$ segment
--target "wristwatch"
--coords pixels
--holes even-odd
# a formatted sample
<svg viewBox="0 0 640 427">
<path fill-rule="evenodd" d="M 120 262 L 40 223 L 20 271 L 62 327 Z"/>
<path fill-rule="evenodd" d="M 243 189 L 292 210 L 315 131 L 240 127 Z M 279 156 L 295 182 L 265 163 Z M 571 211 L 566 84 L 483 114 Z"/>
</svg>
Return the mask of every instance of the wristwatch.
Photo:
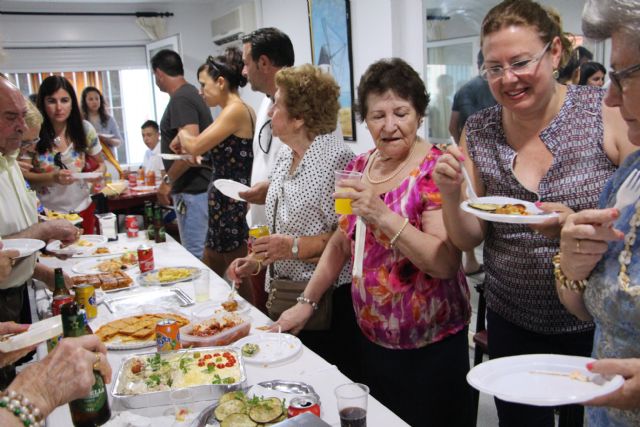
<svg viewBox="0 0 640 427">
<path fill-rule="evenodd" d="M 171 185 L 171 181 L 170 178 L 168 174 L 165 174 L 162 179 L 163 183 L 167 185 Z"/>
<path fill-rule="evenodd" d="M 298 237 L 294 237 L 293 242 L 292 249 L 291 251 L 294 258 L 297 259 L 298 257 L 299 250 L 298 243 Z"/>
</svg>

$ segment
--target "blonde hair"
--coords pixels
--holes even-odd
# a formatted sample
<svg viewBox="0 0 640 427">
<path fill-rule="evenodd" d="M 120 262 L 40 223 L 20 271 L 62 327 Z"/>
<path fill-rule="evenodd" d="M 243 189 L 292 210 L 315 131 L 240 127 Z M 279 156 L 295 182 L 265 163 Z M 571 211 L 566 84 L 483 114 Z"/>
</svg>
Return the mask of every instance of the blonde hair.
<svg viewBox="0 0 640 427">
<path fill-rule="evenodd" d="M 506 27 L 513 26 L 527 26 L 536 28 L 540 38 L 544 45 L 553 41 L 556 36 L 560 39 L 562 46 L 562 55 L 558 68 L 562 69 L 567 62 L 573 49 L 571 42 L 564 33 L 562 29 L 562 21 L 560 16 L 556 10 L 548 7 L 544 7 L 534 1 L 528 0 L 506 0 L 491 9 L 485 17 L 482 23 L 481 30 L 481 47 L 485 37 Z"/>
<path fill-rule="evenodd" d="M 317 67 L 307 64 L 299 66 L 283 68 L 276 73 L 275 78 L 276 85 L 284 94 L 284 102 L 288 112 L 291 117 L 303 120 L 307 131 L 312 137 L 332 132 L 336 129 L 339 106 L 338 98 L 340 91 L 339 86 L 331 75 L 323 72 Z"/>
<path fill-rule="evenodd" d="M 25 117 L 25 121 L 28 128 L 33 128 L 42 126 L 43 121 L 43 117 L 38 109 L 30 100 L 25 98 L 27 109 L 27 113 Z"/>
</svg>

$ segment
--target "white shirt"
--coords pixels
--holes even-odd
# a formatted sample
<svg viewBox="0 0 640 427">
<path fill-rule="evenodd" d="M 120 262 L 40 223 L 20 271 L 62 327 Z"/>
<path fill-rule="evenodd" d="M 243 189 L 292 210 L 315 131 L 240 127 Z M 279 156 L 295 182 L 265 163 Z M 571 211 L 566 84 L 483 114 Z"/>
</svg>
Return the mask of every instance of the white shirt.
<svg viewBox="0 0 640 427">
<path fill-rule="evenodd" d="M 333 196 L 334 190 L 334 170 L 343 170 L 355 155 L 342 139 L 336 138 L 335 133 L 317 136 L 305 153 L 293 174 L 289 173 L 293 158 L 293 152 L 287 145 L 283 146 L 274 166 L 266 202 L 267 223 L 272 233 L 283 234 L 297 237 L 306 236 L 313 236 L 333 231 L 338 227 L 338 216 L 335 212 Z M 274 262 L 275 277 L 280 278 L 301 281 L 310 279 L 317 265 L 294 259 L 288 259 Z M 351 283 L 351 261 L 343 268 L 335 285 Z M 264 285 L 268 292 L 270 281 L 269 272 Z M 275 216 L 275 231 L 273 225 Z"/>
<path fill-rule="evenodd" d="M 5 156 L 0 153 L 0 238 L 25 230 L 37 222 L 37 199 L 34 191 L 27 189 L 22 173 L 16 161 L 19 152 L 17 151 L 11 155 Z M 0 290 L 20 286 L 33 275 L 36 259 L 36 254 L 20 259 L 13 268 L 10 275 L 4 282 L 0 283 Z"/>
<path fill-rule="evenodd" d="M 147 171 L 151 170 L 155 171 L 156 178 L 160 177 L 161 171 L 164 170 L 164 167 L 161 156 L 160 158 L 161 150 L 160 143 L 158 143 L 153 150 L 147 149 L 144 156 L 143 165 L 144 170 Z"/>
</svg>

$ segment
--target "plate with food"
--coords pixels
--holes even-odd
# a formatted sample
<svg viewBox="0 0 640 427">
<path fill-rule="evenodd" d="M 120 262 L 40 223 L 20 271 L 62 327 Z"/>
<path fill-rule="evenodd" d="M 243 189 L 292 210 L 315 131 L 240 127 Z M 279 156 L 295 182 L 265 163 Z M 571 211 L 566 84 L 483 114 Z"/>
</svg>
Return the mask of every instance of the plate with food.
<svg viewBox="0 0 640 427">
<path fill-rule="evenodd" d="M 474 367 L 467 375 L 467 382 L 480 391 L 494 396 L 505 401 L 540 406 L 554 406 L 581 403 L 602 395 L 610 393 L 622 386 L 624 379 L 619 375 L 607 377 L 589 372 L 586 368 L 587 363 L 594 361 L 592 358 L 551 354 L 532 354 L 499 358 L 484 362 Z"/>
<path fill-rule="evenodd" d="M 200 425 L 227 426 L 245 426 L 272 425 L 287 420 L 287 403 L 285 399 L 278 397 L 271 397 L 254 395 L 250 396 L 241 391 L 234 391 L 226 393 L 219 398 L 216 406 L 207 410 L 199 417 Z"/>
<path fill-rule="evenodd" d="M 172 391 L 189 389 L 187 402 L 206 401 L 216 400 L 227 392 L 241 389 L 246 383 L 247 378 L 242 359 L 233 348 L 213 347 L 210 348 L 186 349 L 164 353 L 148 352 L 129 356 L 124 359 L 120 368 L 116 374 L 112 392 L 113 397 L 120 401 L 126 408 L 143 408 L 155 406 L 176 404 L 172 399 Z"/>
<path fill-rule="evenodd" d="M 201 318 L 194 316 L 191 324 L 181 328 L 180 334 L 183 346 L 188 347 L 222 346 L 229 345 L 248 335 L 251 328 L 251 323 L 250 318 L 222 310 L 206 318 Z"/>
<path fill-rule="evenodd" d="M 130 271 L 138 267 L 137 256 L 136 252 L 130 251 L 132 252 L 127 252 L 122 255 L 113 257 L 87 260 L 78 263 L 73 266 L 72 269 L 73 273 L 84 274 L 112 273 L 118 271 Z"/>
<path fill-rule="evenodd" d="M 295 358 L 302 350 L 302 343 L 296 336 L 284 333 L 260 333 L 247 336 L 237 341 L 234 345 L 241 353 L 246 363 L 265 365 L 282 363 L 287 362 Z"/>
<path fill-rule="evenodd" d="M 45 242 L 40 240 L 34 239 L 7 239 L 5 240 L 1 240 L 2 246 L 1 250 L 17 250 L 20 254 L 17 258 L 21 258 L 29 256 L 33 254 L 41 249 L 45 246 Z"/>
<path fill-rule="evenodd" d="M 79 256 L 79 255 L 88 256 L 100 255 L 99 248 L 107 242 L 107 237 L 100 235 L 88 235 L 86 234 L 81 236 L 76 242 L 66 246 L 59 240 L 55 240 L 49 243 L 46 247 L 47 251 L 51 252 L 58 255 Z"/>
<path fill-rule="evenodd" d="M 126 350 L 150 347 L 156 344 L 155 328 L 157 323 L 161 320 L 166 319 L 172 319 L 176 321 L 180 327 L 188 325 L 189 321 L 184 315 L 173 312 L 163 311 L 159 309 L 156 311 L 147 309 L 145 313 L 127 316 L 120 313 L 107 316 L 99 321 L 94 320 L 90 325 L 92 329 L 95 333 L 106 346 L 109 350 Z"/>
<path fill-rule="evenodd" d="M 216 179 L 213 183 L 216 188 L 224 195 L 235 200 L 244 201 L 239 195 L 239 192 L 243 192 L 251 189 L 248 186 L 233 180 L 225 179 Z"/>
<path fill-rule="evenodd" d="M 487 221 L 516 224 L 539 224 L 558 216 L 557 212 L 546 213 L 537 207 L 534 203 L 518 199 L 499 196 L 479 197 L 475 202 L 465 201 L 460 204 L 461 209 L 478 217 L 479 218 Z"/>
<path fill-rule="evenodd" d="M 214 315 L 214 313 L 222 311 L 233 313 L 242 314 L 248 313 L 251 307 L 249 303 L 244 300 L 239 298 L 222 301 L 213 301 L 203 305 L 196 311 L 194 311 L 194 315 L 201 317 L 205 317 Z"/>
<path fill-rule="evenodd" d="M 159 285 L 169 285 L 181 282 L 192 280 L 200 276 L 200 269 L 192 267 L 163 267 L 146 272 L 138 276 L 138 281 L 142 286 Z"/>
<path fill-rule="evenodd" d="M 107 293 L 112 292 L 120 291 L 125 289 L 129 289 L 135 285 L 131 277 L 122 271 L 116 271 L 112 272 L 108 272 L 95 274 L 86 274 L 72 277 L 74 285 L 85 284 L 89 284 Z"/>
<path fill-rule="evenodd" d="M 66 213 L 58 212 L 44 208 L 44 215 L 38 215 L 42 220 L 47 221 L 59 219 L 65 219 L 73 223 L 74 225 L 82 223 L 83 219 L 76 213 Z"/>
</svg>

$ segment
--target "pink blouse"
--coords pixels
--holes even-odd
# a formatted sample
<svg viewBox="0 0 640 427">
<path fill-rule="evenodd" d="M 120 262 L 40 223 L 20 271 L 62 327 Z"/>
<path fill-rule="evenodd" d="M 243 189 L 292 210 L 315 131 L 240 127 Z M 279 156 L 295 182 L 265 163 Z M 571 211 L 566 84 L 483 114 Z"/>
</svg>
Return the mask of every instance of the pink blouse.
<svg viewBox="0 0 640 427">
<path fill-rule="evenodd" d="M 390 237 L 368 223 L 365 244 L 363 270 L 363 281 L 353 280 L 351 289 L 353 304 L 359 326 L 366 337 L 378 345 L 392 349 L 415 349 L 437 342 L 463 329 L 469 322 L 471 311 L 467 281 L 461 268 L 454 279 L 436 279 L 421 271 L 399 250 L 390 248 Z M 381 196 L 388 207 L 403 217 L 408 218 L 411 225 L 422 230 L 422 213 L 429 210 L 441 209 L 441 196 L 431 175 L 441 151 L 433 147 L 418 167 L 411 171 L 398 187 Z M 353 251 L 356 215 L 342 215 L 340 219 L 340 228 L 352 242 Z M 347 170 L 363 171 L 371 152 L 360 155 L 349 163 Z"/>
</svg>

